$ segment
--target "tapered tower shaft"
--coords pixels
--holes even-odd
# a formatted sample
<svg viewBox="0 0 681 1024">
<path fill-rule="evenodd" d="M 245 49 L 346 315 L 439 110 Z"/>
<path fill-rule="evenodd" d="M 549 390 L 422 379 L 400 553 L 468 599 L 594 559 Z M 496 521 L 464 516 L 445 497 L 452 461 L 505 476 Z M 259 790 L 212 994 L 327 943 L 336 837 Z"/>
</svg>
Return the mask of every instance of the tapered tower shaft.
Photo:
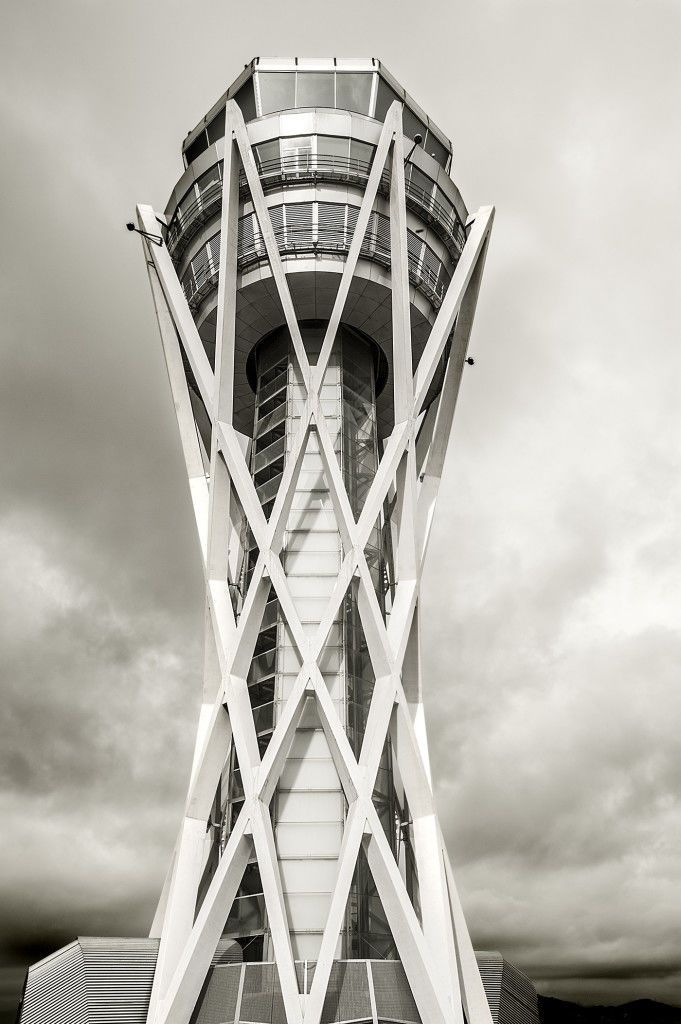
<svg viewBox="0 0 681 1024">
<path fill-rule="evenodd" d="M 206 580 L 206 656 L 202 709 L 184 818 L 153 928 L 161 941 L 148 1018 L 151 1024 L 186 1024 L 206 1001 L 205 978 L 218 949 L 231 948 L 244 962 L 227 1015 L 234 1021 L 388 1020 L 488 1024 L 489 1012 L 437 820 L 427 749 L 420 664 L 419 584 L 492 220 L 491 207 L 470 218 L 450 177 L 451 145 L 377 61 L 254 61 L 184 143 L 186 169 L 163 216 L 139 206 L 138 217 L 188 472 Z M 255 1007 L 262 991 L 270 992 L 269 1012 Z"/>
</svg>

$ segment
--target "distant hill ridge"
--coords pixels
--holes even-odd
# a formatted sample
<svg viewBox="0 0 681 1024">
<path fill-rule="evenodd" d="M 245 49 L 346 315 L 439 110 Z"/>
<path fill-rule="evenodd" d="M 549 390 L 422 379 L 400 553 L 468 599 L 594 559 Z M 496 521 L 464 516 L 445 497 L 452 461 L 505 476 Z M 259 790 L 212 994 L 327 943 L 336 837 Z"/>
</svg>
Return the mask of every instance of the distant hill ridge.
<svg viewBox="0 0 681 1024">
<path fill-rule="evenodd" d="M 638 1000 L 617 1006 L 585 1006 L 553 998 L 539 996 L 539 1011 L 542 1024 L 681 1024 L 681 1008 L 646 999 Z"/>
</svg>

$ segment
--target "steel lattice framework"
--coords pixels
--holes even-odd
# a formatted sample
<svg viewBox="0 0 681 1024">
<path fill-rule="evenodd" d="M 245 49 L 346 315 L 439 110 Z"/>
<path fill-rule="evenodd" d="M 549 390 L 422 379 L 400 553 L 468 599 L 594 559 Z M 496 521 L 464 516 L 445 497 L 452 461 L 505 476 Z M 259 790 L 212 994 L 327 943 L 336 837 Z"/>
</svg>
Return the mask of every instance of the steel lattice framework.
<svg viewBox="0 0 681 1024">
<path fill-rule="evenodd" d="M 419 661 L 419 587 L 494 211 L 485 206 L 469 219 L 467 240 L 415 373 L 412 368 L 402 105 L 394 102 L 384 124 L 317 365 L 308 361 L 244 119 L 233 100 L 226 104 L 226 120 L 215 368 L 211 368 L 167 248 L 142 240 L 180 432 L 203 561 L 207 607 L 205 685 L 188 795 L 173 859 L 151 933 L 160 937 L 160 951 L 148 1017 L 149 1024 L 188 1024 L 249 857 L 256 856 L 288 1024 L 319 1024 L 357 857 L 363 847 L 423 1024 L 464 1024 L 490 1024 L 491 1018 L 436 813 L 426 740 Z M 390 169 L 390 220 L 395 423 L 358 520 L 353 515 L 320 401 L 320 391 L 382 174 Z M 247 442 L 232 423 L 237 281 L 237 228 L 241 167 L 245 174 L 306 394 L 300 423 L 269 520 L 265 518 L 245 456 Z M 314 701 L 348 805 L 333 897 L 309 996 L 299 993 L 269 806 L 306 702 Z M 291 596 L 281 558 L 288 514 L 310 434 L 316 435 L 343 549 L 343 562 L 325 613 L 314 637 L 305 634 Z M 333 620 L 353 579 L 357 581 L 359 611 L 376 679 L 360 756 L 356 758 L 320 671 L 320 658 Z M 245 679 L 271 586 L 303 663 L 263 757 L 260 753 Z M 422 922 L 418 918 L 371 798 L 385 739 L 389 737 L 412 814 Z M 199 911 L 195 914 L 205 832 L 219 775 L 233 743 L 242 773 L 245 800 Z M 384 622 L 365 554 L 365 545 L 389 492 L 396 497 L 397 571 L 392 611 Z M 229 590 L 230 502 L 236 494 L 257 544 L 258 557 L 239 617 L 235 616 Z M 417 468 L 416 434 L 429 388 L 450 339 L 449 357 L 426 457 Z M 213 425 L 209 472 L 204 470 L 183 365 L 184 354 Z M 138 228 L 152 235 L 159 229 L 151 206 L 137 206 Z"/>
</svg>

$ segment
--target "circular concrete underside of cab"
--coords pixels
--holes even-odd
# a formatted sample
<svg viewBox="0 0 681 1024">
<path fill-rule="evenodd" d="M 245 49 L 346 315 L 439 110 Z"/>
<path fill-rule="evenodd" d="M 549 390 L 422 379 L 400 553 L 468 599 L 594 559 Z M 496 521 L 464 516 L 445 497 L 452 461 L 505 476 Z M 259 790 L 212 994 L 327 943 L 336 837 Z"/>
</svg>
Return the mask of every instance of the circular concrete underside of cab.
<svg viewBox="0 0 681 1024">
<path fill-rule="evenodd" d="M 234 427 L 248 436 L 252 436 L 255 397 L 247 379 L 246 368 L 249 353 L 261 338 L 286 322 L 276 286 L 268 264 L 240 273 L 237 283 L 234 400 Z M 340 320 L 372 338 L 384 351 L 388 364 L 387 383 L 377 401 L 378 432 L 381 437 L 388 436 L 393 426 L 393 373 L 391 300 L 390 275 L 381 267 L 367 260 L 359 260 Z M 345 262 L 344 258 L 320 257 L 282 259 L 297 320 L 326 320 L 330 318 Z M 411 285 L 410 298 L 413 370 L 417 366 L 435 318 L 435 312 L 427 298 Z M 217 293 L 213 289 L 195 315 L 199 332 L 212 358 L 217 314 Z M 441 374 L 437 373 L 431 388 L 433 396 L 441 385 Z"/>
</svg>

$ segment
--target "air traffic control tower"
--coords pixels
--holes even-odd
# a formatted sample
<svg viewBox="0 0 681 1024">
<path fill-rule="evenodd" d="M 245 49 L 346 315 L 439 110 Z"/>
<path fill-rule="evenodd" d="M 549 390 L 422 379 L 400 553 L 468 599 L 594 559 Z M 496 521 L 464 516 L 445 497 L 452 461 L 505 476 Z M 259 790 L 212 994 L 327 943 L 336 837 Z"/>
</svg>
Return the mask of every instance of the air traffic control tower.
<svg viewBox="0 0 681 1024">
<path fill-rule="evenodd" d="M 120 965 L 118 993 L 145 990 L 125 1019 L 156 1024 L 328 1024 L 341 1021 L 425 1024 L 490 1024 L 492 1018 L 437 818 L 428 756 L 420 663 L 420 581 L 493 218 L 491 206 L 470 216 L 450 175 L 452 147 L 443 133 L 376 59 L 254 59 L 185 140 L 182 148 L 185 167 L 164 213 L 139 205 L 136 227 L 141 236 L 181 438 L 205 579 L 206 626 L 203 695 L 187 802 L 149 940 L 82 940 L 74 955 L 94 991 L 114 1002 L 111 970 Z M 33 1021 L 28 1000 L 21 1021 Z"/>
</svg>

